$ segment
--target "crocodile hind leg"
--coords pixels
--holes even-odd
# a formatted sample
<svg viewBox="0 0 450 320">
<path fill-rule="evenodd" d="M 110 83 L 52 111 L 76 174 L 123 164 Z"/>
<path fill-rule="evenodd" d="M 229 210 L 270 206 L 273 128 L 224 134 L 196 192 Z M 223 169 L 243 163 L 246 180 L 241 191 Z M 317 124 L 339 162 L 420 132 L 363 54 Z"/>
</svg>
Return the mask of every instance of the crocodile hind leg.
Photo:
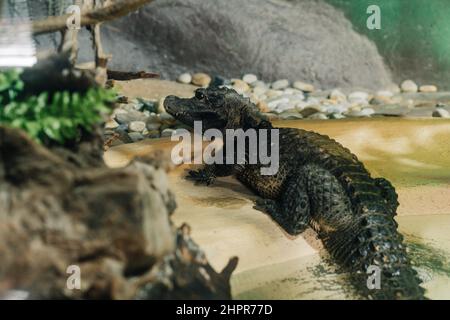
<svg viewBox="0 0 450 320">
<path fill-rule="evenodd" d="M 311 218 L 308 196 L 304 187 L 304 179 L 302 179 L 297 177 L 288 182 L 286 190 L 284 190 L 283 195 L 279 202 L 271 199 L 260 199 L 256 201 L 255 209 L 268 213 L 285 231 L 292 235 L 297 235 L 303 232 L 309 225 Z"/>
</svg>

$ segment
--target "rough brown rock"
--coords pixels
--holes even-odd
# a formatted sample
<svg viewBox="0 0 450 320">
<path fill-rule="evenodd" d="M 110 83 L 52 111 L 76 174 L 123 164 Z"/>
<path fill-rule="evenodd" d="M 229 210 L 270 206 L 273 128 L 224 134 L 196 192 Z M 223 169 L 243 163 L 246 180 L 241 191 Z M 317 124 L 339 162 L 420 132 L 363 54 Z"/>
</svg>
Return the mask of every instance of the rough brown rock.
<svg viewBox="0 0 450 320">
<path fill-rule="evenodd" d="M 0 126 L 0 298 L 15 288 L 29 292 L 29 298 L 65 298 L 116 299 L 135 298 L 140 287 L 155 281 L 152 275 L 167 258 L 173 255 L 177 246 L 176 233 L 169 219 L 176 206 L 173 194 L 169 190 L 164 166 L 155 161 L 151 164 L 136 161 L 122 169 L 110 169 L 103 166 L 81 166 L 76 162 L 66 161 L 70 151 L 55 153 L 29 139 L 22 131 Z M 69 290 L 66 282 L 70 276 L 67 272 L 68 266 L 77 265 L 81 271 L 81 290 Z M 187 288 L 177 293 L 179 298 L 190 298 L 194 293 Z M 229 278 L 224 277 L 227 283 L 229 290 Z M 173 293 L 165 291 L 165 296 Z"/>
</svg>

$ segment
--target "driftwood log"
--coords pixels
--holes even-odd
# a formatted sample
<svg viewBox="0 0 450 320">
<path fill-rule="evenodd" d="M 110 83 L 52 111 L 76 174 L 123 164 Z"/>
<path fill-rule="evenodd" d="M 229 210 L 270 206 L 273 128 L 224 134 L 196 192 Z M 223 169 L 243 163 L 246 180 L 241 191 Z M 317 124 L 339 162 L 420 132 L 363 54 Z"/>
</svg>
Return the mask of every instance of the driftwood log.
<svg viewBox="0 0 450 320">
<path fill-rule="evenodd" d="M 135 162 L 123 169 L 110 169 L 101 165 L 95 167 L 75 164 L 30 139 L 22 131 L 0 126 L 0 211 L 0 255 L 2 259 L 0 266 L 0 299 L 7 297 L 13 292 L 19 289 L 25 292 L 30 299 L 194 299 L 231 299 L 230 277 L 237 264 L 237 258 L 231 259 L 222 272 L 218 273 L 211 267 L 202 251 L 191 239 L 186 224 L 176 231 L 169 218 L 176 206 L 166 180 L 165 168 L 154 163 Z M 68 284 L 73 266 L 80 270 L 80 288 L 71 288 Z"/>
<path fill-rule="evenodd" d="M 153 1 L 154 0 L 117 0 L 111 4 L 102 8 L 87 10 L 81 12 L 80 22 L 81 26 L 85 26 L 94 25 L 99 23 L 116 19 L 126 15 L 136 10 L 142 6 Z M 41 20 L 34 21 L 32 24 L 32 31 L 34 35 L 49 33 L 59 31 L 65 29 L 67 21 L 71 16 L 70 14 L 55 17 L 51 17 Z"/>
</svg>

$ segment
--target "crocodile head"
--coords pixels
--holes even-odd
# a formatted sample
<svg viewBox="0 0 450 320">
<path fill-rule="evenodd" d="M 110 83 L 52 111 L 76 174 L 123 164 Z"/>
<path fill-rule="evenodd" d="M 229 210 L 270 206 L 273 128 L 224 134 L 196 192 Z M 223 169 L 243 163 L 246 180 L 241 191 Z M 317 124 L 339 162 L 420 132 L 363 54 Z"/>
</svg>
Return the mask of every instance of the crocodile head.
<svg viewBox="0 0 450 320">
<path fill-rule="evenodd" d="M 245 98 L 232 89 L 224 88 L 211 87 L 196 89 L 194 97 L 185 99 L 174 96 L 168 96 L 164 102 L 164 106 L 167 112 L 183 123 L 192 127 L 195 121 L 201 121 L 203 129 L 215 128 L 218 129 L 231 129 L 257 127 L 264 119 L 259 113 L 257 108 L 252 104 L 248 98 Z"/>
</svg>

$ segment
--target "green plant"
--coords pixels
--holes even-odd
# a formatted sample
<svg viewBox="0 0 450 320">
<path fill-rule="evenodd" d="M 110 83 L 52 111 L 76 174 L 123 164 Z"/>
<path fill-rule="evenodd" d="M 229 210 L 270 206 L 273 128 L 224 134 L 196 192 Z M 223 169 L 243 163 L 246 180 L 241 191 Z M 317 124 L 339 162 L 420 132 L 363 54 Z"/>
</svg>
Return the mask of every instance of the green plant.
<svg viewBox="0 0 450 320">
<path fill-rule="evenodd" d="M 27 132 L 34 140 L 44 143 L 50 140 L 62 144 L 69 141 L 73 141 L 80 138 L 80 130 L 84 130 L 88 132 L 92 131 L 96 124 L 102 122 L 103 118 L 103 114 L 109 112 L 108 104 L 115 102 L 115 94 L 113 91 L 100 88 L 92 88 L 83 94 L 65 91 L 55 93 L 50 96 L 46 91 L 36 96 L 27 97 L 22 99 L 18 98 L 24 87 L 23 83 L 20 79 L 20 72 L 16 71 L 8 71 L 0 74 L 0 124 L 5 124 L 16 128 L 20 128 Z"/>
</svg>

